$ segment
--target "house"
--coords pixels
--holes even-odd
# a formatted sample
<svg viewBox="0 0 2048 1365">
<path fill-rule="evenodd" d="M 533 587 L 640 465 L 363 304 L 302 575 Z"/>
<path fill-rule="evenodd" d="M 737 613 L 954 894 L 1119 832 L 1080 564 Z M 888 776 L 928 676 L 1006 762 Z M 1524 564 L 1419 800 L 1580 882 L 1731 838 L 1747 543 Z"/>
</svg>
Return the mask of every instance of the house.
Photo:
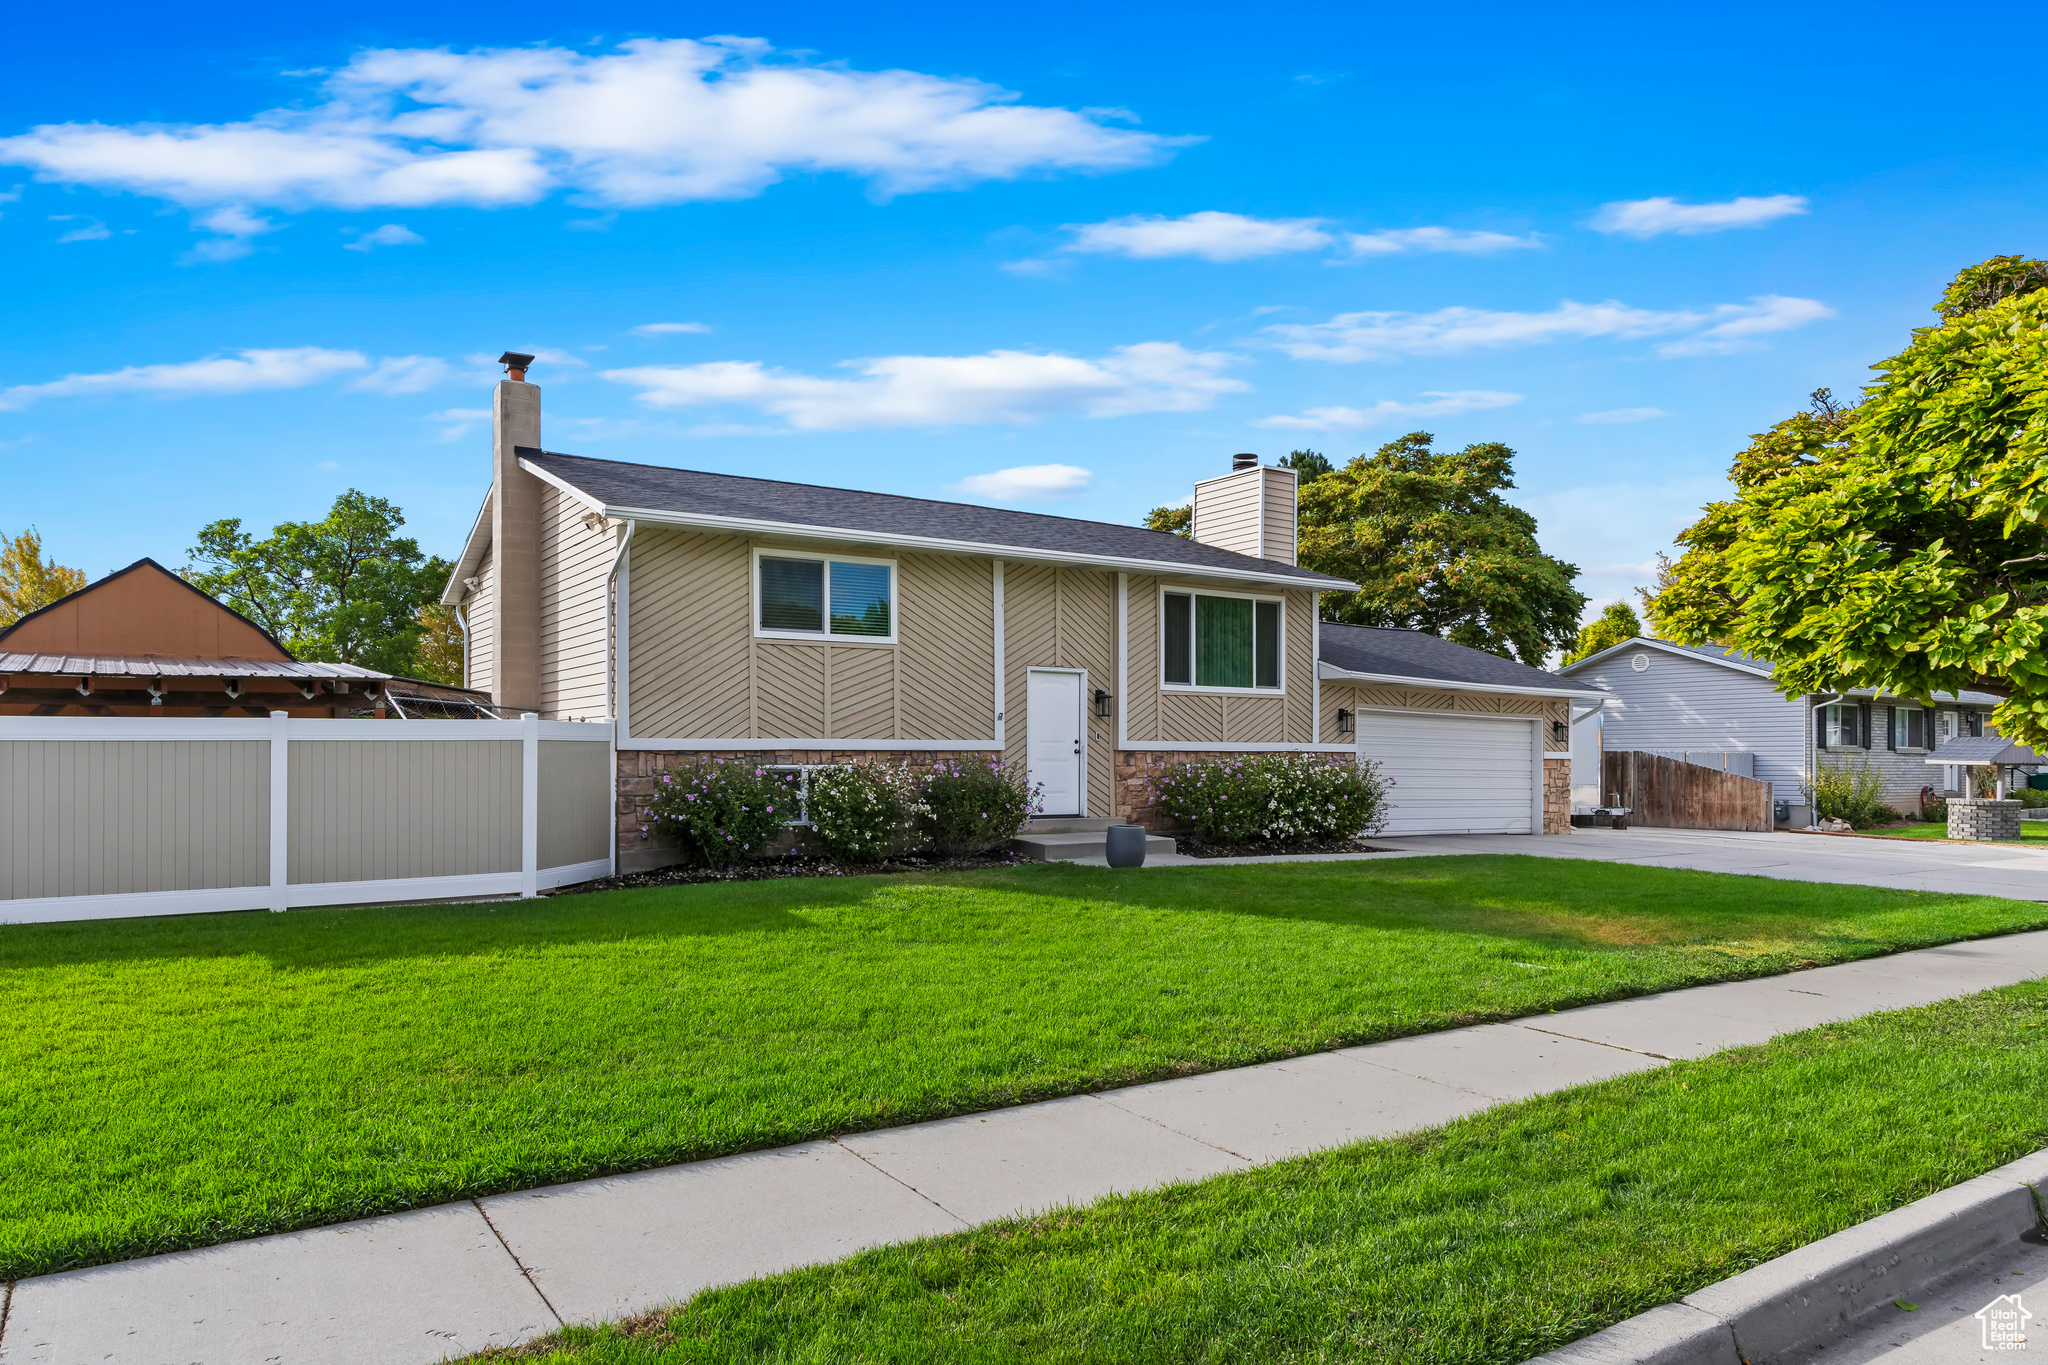
<svg viewBox="0 0 2048 1365">
<path fill-rule="evenodd" d="M 484 698 L 456 688 L 407 679 L 343 663 L 298 660 L 261 627 L 146 557 L 0 629 L 0 715 L 206 716 L 265 715 L 278 709 L 299 716 L 403 715 L 425 709 L 435 714 L 476 714 Z"/>
<path fill-rule="evenodd" d="M 1957 763 L 1939 764 L 1943 745 L 1989 734 L 1988 713 L 2001 699 L 1975 691 L 1937 696 L 1931 709 L 1914 700 L 1864 691 L 1787 698 L 1775 688 L 1771 662 L 1714 646 L 1690 647 L 1639 636 L 1558 670 L 1561 676 L 1607 693 L 1600 711 L 1575 727 L 1574 805 L 1600 805 L 1598 755 L 1602 750 L 1639 750 L 1687 757 L 1772 782 L 1777 800 L 1798 802 L 1808 774 L 1822 767 L 1869 765 L 1885 774 L 1885 802 L 1902 811 L 1917 808 L 1923 787 L 1945 795 L 1967 795 L 1965 764 L 1974 761 L 1957 748 Z"/>
<path fill-rule="evenodd" d="M 1598 694 L 1550 675 L 1425 636 L 1324 626 L 1319 595 L 1353 586 L 1295 563 L 1295 472 L 1238 455 L 1228 472 L 1195 484 L 1191 537 L 1036 513 L 571 456 L 543 448 L 539 387 L 524 381 L 530 357 L 507 352 L 508 378 L 495 389 L 492 483 L 443 597 L 464 624 L 467 681 L 503 706 L 615 723 L 621 867 L 631 869 L 669 860 L 642 840 L 642 811 L 660 772 L 709 754 L 747 754 L 776 766 L 999 753 L 1028 770 L 1048 815 L 1153 821 L 1148 780 L 1190 756 L 1303 751 L 1375 757 L 1395 778 L 1394 829 L 1569 830 L 1564 766 L 1569 701 Z"/>
</svg>

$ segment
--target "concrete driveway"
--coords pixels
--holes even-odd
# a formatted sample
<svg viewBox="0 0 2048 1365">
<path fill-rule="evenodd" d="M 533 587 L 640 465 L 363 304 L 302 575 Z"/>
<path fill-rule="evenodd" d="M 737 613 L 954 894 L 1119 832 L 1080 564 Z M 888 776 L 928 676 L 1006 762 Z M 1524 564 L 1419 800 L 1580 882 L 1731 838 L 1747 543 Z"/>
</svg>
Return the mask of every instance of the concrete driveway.
<svg viewBox="0 0 2048 1365">
<path fill-rule="evenodd" d="M 1989 895 L 2028 900 L 2048 900 L 2048 851 L 2008 845 L 1935 843 L 1897 839 L 1789 833 L 1757 833 L 1635 828 L 1623 831 L 1582 829 L 1560 836 L 1446 835 L 1373 839 L 1375 845 L 1413 854 L 1498 853 L 1585 859 L 1901 889 Z"/>
</svg>

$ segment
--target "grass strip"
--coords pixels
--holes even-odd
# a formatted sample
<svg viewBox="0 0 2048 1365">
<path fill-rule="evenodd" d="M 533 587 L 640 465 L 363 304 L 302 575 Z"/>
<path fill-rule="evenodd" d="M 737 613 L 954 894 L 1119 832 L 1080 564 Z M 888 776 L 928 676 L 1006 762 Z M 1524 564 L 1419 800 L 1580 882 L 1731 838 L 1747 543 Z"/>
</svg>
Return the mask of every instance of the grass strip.
<svg viewBox="0 0 2048 1365">
<path fill-rule="evenodd" d="M 1948 838 L 1946 821 L 1938 821 L 1894 828 L 1872 829 L 1859 833 L 1880 837 L 1925 840 L 1944 840 Z M 2021 840 L 2023 844 L 2048 843 L 2048 821 L 2027 820 L 2021 822 Z"/>
<path fill-rule="evenodd" d="M 2048 1145 L 2048 981 L 1852 1022 L 1492 1110 L 1400 1140 L 1379 1141 L 1157 1192 L 866 1253 L 844 1262 L 701 1294 L 679 1309 L 477 1358 L 571 1365 L 698 1365 L 713 1362 L 1108 1362 L 1383 1361 L 1430 1365 L 1511 1365 Z"/>
<path fill-rule="evenodd" d="M 1144 871 L 1041 866 L 962 874 L 678 887 L 494 904 L 203 916 L 0 928 L 0 1277 L 11 1278 L 413 1207 L 1263 1060 L 1662 989 L 2048 924 L 2043 904 L 1536 858 L 1483 856 Z"/>
</svg>

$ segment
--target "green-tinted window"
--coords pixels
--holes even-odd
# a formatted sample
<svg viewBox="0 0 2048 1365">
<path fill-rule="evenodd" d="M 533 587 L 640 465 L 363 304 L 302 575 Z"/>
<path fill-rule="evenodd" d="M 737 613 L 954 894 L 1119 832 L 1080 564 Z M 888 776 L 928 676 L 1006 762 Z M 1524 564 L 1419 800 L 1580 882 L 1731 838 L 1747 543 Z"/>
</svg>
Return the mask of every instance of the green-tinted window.
<svg viewBox="0 0 2048 1365">
<path fill-rule="evenodd" d="M 1281 608 L 1278 602 L 1262 601 L 1256 603 L 1255 624 L 1255 686 L 1276 688 L 1280 686 L 1281 628 Z"/>
<path fill-rule="evenodd" d="M 759 562 L 760 586 L 760 629 L 822 632 L 824 628 L 824 565 L 822 561 L 772 558 L 764 555 Z"/>
<path fill-rule="evenodd" d="M 1200 596 L 1196 597 L 1196 678 L 1198 685 L 1224 687 L 1252 687 L 1254 678 L 1253 603 L 1248 599 Z"/>
<path fill-rule="evenodd" d="M 830 565 L 831 634 L 888 638 L 892 633 L 891 572 L 889 565 L 865 564 L 834 561 Z"/>
<path fill-rule="evenodd" d="M 1163 608 L 1164 625 L 1163 636 L 1164 681 L 1169 684 L 1187 685 L 1192 683 L 1192 598 L 1185 594 L 1170 593 L 1164 595 Z"/>
</svg>

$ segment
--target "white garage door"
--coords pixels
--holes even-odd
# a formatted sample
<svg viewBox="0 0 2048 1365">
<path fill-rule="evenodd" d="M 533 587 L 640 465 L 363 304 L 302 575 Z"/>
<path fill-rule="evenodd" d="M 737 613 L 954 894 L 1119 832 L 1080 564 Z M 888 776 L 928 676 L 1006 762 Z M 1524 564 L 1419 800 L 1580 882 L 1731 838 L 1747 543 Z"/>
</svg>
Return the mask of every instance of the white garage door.
<svg viewBox="0 0 2048 1365">
<path fill-rule="evenodd" d="M 1393 780 L 1386 835 L 1449 833 L 1531 833 L 1532 816 L 1532 735 L 1529 721 L 1483 719 L 1461 716 L 1360 712 L 1355 719 L 1360 756 L 1377 761 L 1383 774 Z"/>
</svg>

